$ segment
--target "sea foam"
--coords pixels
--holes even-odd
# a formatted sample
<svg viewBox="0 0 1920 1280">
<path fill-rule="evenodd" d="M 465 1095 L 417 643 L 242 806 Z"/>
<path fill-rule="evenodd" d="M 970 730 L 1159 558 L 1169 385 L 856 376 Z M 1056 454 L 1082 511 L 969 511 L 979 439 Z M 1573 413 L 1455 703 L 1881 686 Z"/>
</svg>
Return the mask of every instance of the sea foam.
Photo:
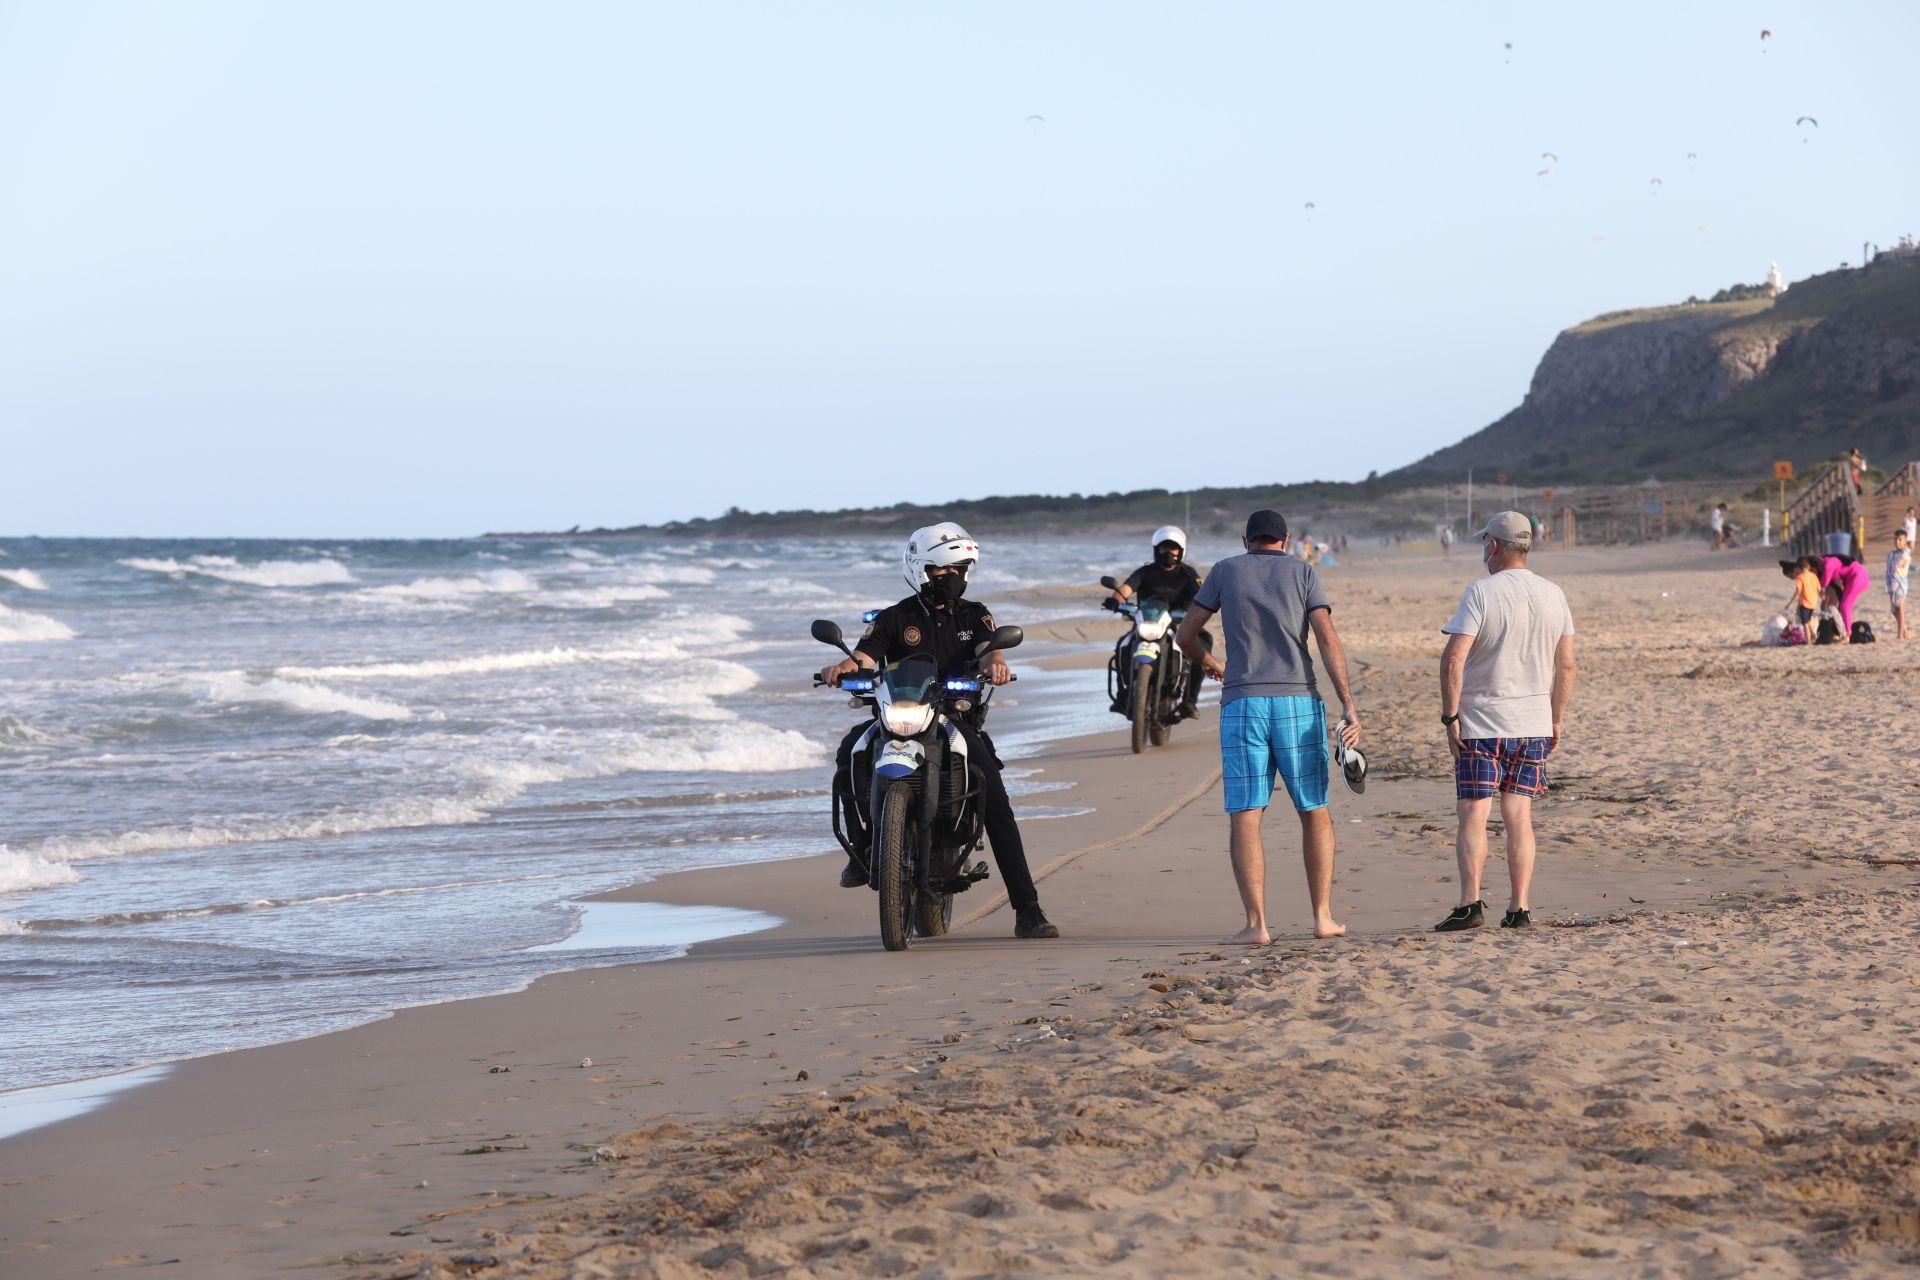
<svg viewBox="0 0 1920 1280">
<path fill-rule="evenodd" d="M 0 643 L 64 640 L 74 638 L 75 632 L 65 624 L 42 615 L 13 610 L 0 604 Z"/>
<path fill-rule="evenodd" d="M 317 714 L 346 714 L 374 720 L 407 720 L 413 718 L 414 712 L 404 705 L 379 698 L 345 693 L 320 684 L 303 683 L 274 677 L 257 679 L 240 672 L 224 672 L 195 677 L 190 682 L 203 697 L 210 701 L 232 704 L 265 704 L 300 713 Z"/>
<path fill-rule="evenodd" d="M 13 569 L 0 568 L 0 581 L 5 581 L 27 590 L 44 591 L 50 589 L 43 577 L 33 570 L 25 568 Z"/>
<path fill-rule="evenodd" d="M 538 584 L 526 573 L 513 569 L 500 569 L 462 578 L 436 577 L 420 578 L 404 584 L 388 584 L 366 589 L 360 594 L 374 598 L 410 601 L 459 601 L 490 595 L 532 594 L 539 590 Z"/>
<path fill-rule="evenodd" d="M 81 879 L 80 875 L 62 859 L 49 858 L 34 852 L 16 852 L 0 844 L 0 894 L 11 893 L 77 882 Z"/>
<path fill-rule="evenodd" d="M 192 557 L 188 561 L 134 557 L 117 562 L 126 567 L 183 578 L 191 574 L 244 585 L 275 588 L 349 584 L 358 581 L 343 563 L 331 558 L 306 561 L 272 560 L 245 565 L 232 557 L 205 555 Z"/>
</svg>

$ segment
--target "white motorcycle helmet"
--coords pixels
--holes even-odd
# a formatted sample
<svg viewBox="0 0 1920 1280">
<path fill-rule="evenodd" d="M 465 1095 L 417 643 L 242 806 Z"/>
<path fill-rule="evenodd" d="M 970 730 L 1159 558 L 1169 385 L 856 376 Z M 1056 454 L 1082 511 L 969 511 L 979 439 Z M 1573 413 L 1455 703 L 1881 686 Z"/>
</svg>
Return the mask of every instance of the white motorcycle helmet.
<svg viewBox="0 0 1920 1280">
<path fill-rule="evenodd" d="M 1172 542 L 1179 547 L 1183 562 L 1188 550 L 1188 539 L 1183 529 L 1177 526 L 1167 525 L 1156 529 L 1152 536 L 1149 553 L 1157 555 L 1158 546 L 1166 542 Z"/>
<path fill-rule="evenodd" d="M 918 593 L 928 580 L 926 571 L 929 566 L 954 566 L 977 565 L 980 557 L 979 546 L 962 527 L 952 522 L 942 522 L 918 530 L 909 537 L 903 556 L 903 574 L 911 590 Z"/>
</svg>

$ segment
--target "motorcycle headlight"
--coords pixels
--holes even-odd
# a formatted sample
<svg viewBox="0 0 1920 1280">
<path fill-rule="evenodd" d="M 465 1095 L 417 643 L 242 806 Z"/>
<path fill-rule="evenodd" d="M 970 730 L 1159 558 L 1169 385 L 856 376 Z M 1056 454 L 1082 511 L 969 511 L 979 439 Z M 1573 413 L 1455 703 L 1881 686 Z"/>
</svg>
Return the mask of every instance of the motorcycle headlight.
<svg viewBox="0 0 1920 1280">
<path fill-rule="evenodd" d="M 910 702 L 889 703 L 882 711 L 882 724 L 888 732 L 901 736 L 914 736 L 923 732 L 931 725 L 934 712 L 932 705 Z"/>
<path fill-rule="evenodd" d="M 1170 620 L 1163 614 L 1155 618 L 1149 618 L 1143 615 L 1137 625 L 1138 634 L 1144 639 L 1156 640 L 1165 635 L 1169 628 Z"/>
</svg>

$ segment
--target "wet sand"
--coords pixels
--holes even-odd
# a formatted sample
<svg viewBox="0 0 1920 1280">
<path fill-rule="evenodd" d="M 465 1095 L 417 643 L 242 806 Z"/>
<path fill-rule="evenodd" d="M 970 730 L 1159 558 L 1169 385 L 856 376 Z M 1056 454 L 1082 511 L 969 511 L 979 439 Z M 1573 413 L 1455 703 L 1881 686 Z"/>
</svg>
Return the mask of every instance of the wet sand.
<svg viewBox="0 0 1920 1280">
<path fill-rule="evenodd" d="M 1652 548 L 1540 554 L 1535 567 L 1566 585 L 1581 631 L 1582 680 L 1541 827 L 1533 932 L 1435 937 L 1426 931 L 1453 902 L 1452 805 L 1436 711 L 1437 630 L 1476 564 L 1468 557 L 1355 561 L 1326 573 L 1337 620 L 1356 663 L 1377 777 L 1364 798 L 1335 789 L 1341 941 L 1310 941 L 1292 815 L 1268 818 L 1272 949 L 1223 951 L 1212 942 L 1237 925 L 1209 717 L 1141 758 L 1114 732 L 1060 744 L 1030 763 L 1075 789 L 1043 798 L 1096 810 L 1026 829 L 1060 943 L 1018 943 L 988 883 L 960 902 L 956 933 L 895 956 L 877 949 L 871 894 L 834 887 L 837 856 L 677 875 L 621 897 L 772 911 L 781 928 L 700 946 L 682 961 L 555 975 L 516 995 L 416 1009 L 339 1035 L 194 1061 L 94 1112 L 0 1145 L 0 1272 L 57 1277 L 173 1262 L 193 1275 L 397 1275 L 978 1274 L 1006 1271 L 1442 1274 L 1467 1265 L 1521 1273 L 1871 1274 L 1920 1258 L 1913 1092 L 1920 899 L 1912 858 L 1911 646 L 1789 651 L 1742 648 L 1788 586 L 1764 554 Z M 1044 630 L 1102 662 L 1118 624 L 1094 613 Z M 1505 879 L 1496 841 L 1487 894 L 1498 909 Z"/>
</svg>

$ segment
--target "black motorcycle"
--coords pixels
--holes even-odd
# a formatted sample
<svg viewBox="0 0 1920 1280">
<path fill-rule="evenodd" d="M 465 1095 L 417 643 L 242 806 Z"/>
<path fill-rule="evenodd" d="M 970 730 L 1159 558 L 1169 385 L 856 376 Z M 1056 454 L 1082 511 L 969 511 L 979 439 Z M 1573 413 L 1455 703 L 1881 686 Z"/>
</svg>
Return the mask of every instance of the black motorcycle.
<svg viewBox="0 0 1920 1280">
<path fill-rule="evenodd" d="M 1117 644 L 1108 666 L 1108 690 L 1113 710 L 1130 718 L 1132 751 L 1138 755 L 1149 745 L 1166 745 L 1174 724 L 1183 718 L 1179 707 L 1191 666 L 1171 635 L 1185 616 L 1185 610 L 1170 609 L 1164 599 L 1150 598 L 1133 602 L 1117 602 L 1108 597 L 1102 605 L 1131 619 L 1132 626 Z M 1100 583 L 1110 590 L 1119 589 L 1117 579 L 1107 575 Z"/>
<path fill-rule="evenodd" d="M 970 759 L 969 741 L 953 721 L 962 715 L 979 725 L 994 687 L 978 670 L 977 660 L 966 675 L 942 678 L 930 656 L 915 654 L 880 671 L 843 675 L 838 688 L 853 695 L 854 705 L 873 708 L 873 722 L 856 742 L 848 777 L 835 788 L 833 815 L 835 836 L 878 893 L 881 937 L 886 950 L 907 950 L 914 938 L 943 935 L 951 925 L 954 896 L 989 876 L 985 863 L 967 861 L 983 840 L 984 818 L 980 810 L 981 766 Z M 812 623 L 812 638 L 851 654 L 836 623 L 822 619 Z M 1019 626 L 1001 626 L 990 637 L 987 651 L 1012 649 L 1024 640 Z"/>
</svg>

